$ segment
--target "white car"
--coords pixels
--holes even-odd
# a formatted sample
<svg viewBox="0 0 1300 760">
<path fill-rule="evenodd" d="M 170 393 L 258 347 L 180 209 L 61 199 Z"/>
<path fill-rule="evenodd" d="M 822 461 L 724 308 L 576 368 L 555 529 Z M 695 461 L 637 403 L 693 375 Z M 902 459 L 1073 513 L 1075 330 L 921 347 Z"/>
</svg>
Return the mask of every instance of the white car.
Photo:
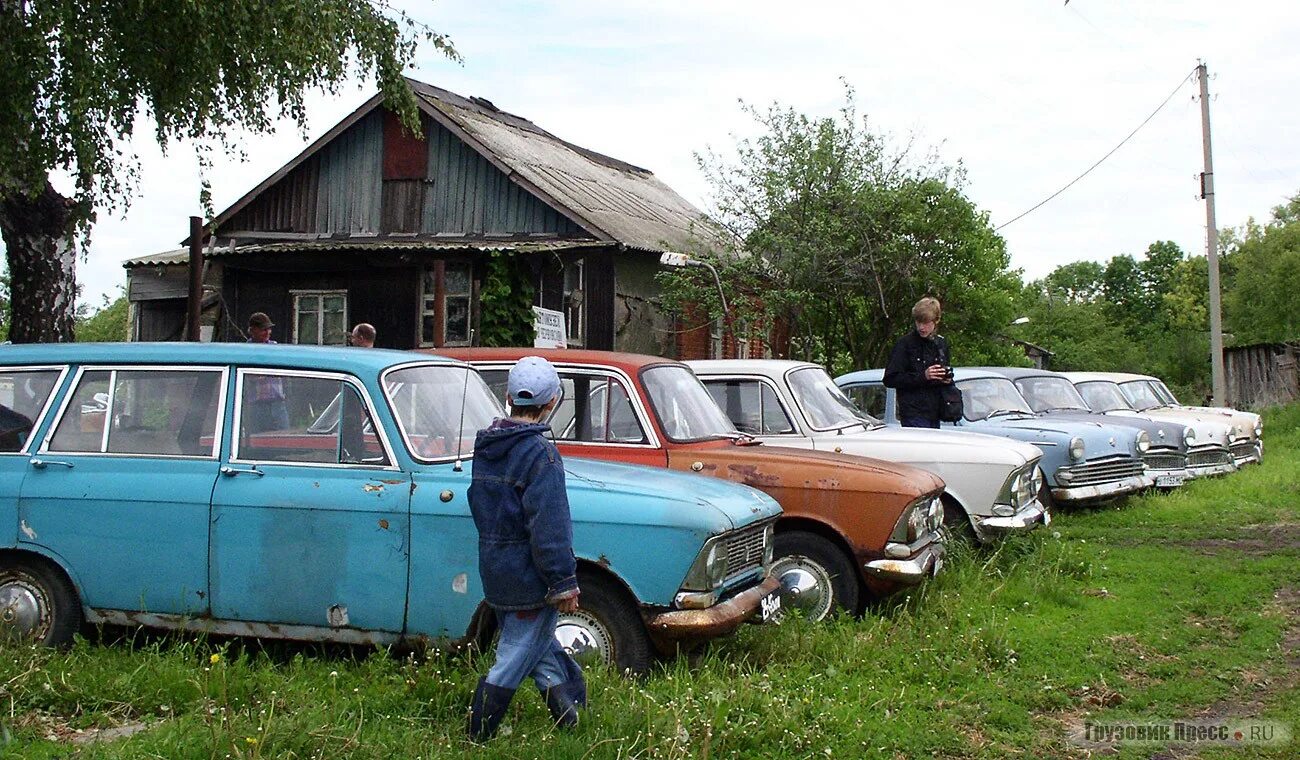
<svg viewBox="0 0 1300 760">
<path fill-rule="evenodd" d="M 1208 415 L 1212 419 L 1225 418 L 1232 429 L 1232 440 L 1230 447 L 1237 464 L 1257 463 L 1262 460 L 1263 448 L 1262 436 L 1263 428 L 1262 417 L 1256 413 L 1225 407 L 1192 406 L 1181 404 L 1163 381 L 1152 376 L 1136 375 L 1134 380 L 1120 382 L 1121 389 L 1134 401 L 1139 393 L 1143 399 L 1150 399 L 1141 389 L 1150 390 L 1166 407 Z"/>
<path fill-rule="evenodd" d="M 1155 420 L 1180 423 L 1187 427 L 1188 466 L 1197 476 L 1221 474 L 1236 471 L 1237 463 L 1230 447 L 1232 440 L 1231 428 L 1226 419 L 1217 419 L 1211 415 L 1152 404 L 1135 405 L 1130 398 L 1132 391 L 1125 393 L 1121 383 L 1130 382 L 1139 376 L 1123 373 L 1097 372 L 1063 372 L 1064 376 L 1071 381 L 1092 410 L 1108 415 L 1140 416 Z"/>
<path fill-rule="evenodd" d="M 820 365 L 800 361 L 735 359 L 686 361 L 738 429 L 767 444 L 855 454 L 921 467 L 938 475 L 945 481 L 945 520 L 951 527 L 967 526 L 980 541 L 1050 523 L 1051 515 L 1038 500 L 1042 476 L 1038 466 L 1043 452 L 1031 444 L 973 433 L 887 427 L 855 407 Z"/>
</svg>

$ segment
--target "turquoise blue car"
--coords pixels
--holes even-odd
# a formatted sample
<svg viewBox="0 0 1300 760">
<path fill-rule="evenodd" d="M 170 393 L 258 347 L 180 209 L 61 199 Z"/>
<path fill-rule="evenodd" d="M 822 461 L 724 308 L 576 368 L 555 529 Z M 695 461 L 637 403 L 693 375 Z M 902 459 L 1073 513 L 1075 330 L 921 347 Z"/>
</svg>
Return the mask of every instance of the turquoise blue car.
<svg viewBox="0 0 1300 760">
<path fill-rule="evenodd" d="M 1076 504 L 1095 502 L 1149 488 L 1156 483 L 1155 475 L 1149 472 L 1141 457 L 1150 449 L 1150 437 L 1142 430 L 1088 421 L 1045 418 L 1035 414 L 1012 382 L 1004 376 L 989 371 L 969 368 L 955 368 L 955 382 L 963 393 L 964 418 L 956 423 L 942 423 L 948 428 L 999 436 L 1034 444 L 1044 452 L 1040 467 L 1043 473 L 1042 500 L 1049 503 Z M 891 425 L 898 425 L 894 389 L 884 388 L 882 369 L 871 369 L 844 374 L 834 380 L 863 410 Z"/>
<path fill-rule="evenodd" d="M 167 343 L 0 346 L 0 629 L 50 645 L 64 644 L 85 623 L 125 624 L 249 636 L 369 644 L 442 640 L 482 642 L 493 633 L 494 617 L 483 601 L 477 569 L 476 533 L 466 502 L 475 432 L 503 412 L 475 370 L 458 361 L 394 351 L 268 345 Z M 712 478 L 573 458 L 565 461 L 582 595 L 580 611 L 562 618 L 557 636 L 574 654 L 636 672 L 647 668 L 655 654 L 730 633 L 744 621 L 779 608 L 778 582 L 768 574 L 778 503 L 757 490 Z"/>
</svg>

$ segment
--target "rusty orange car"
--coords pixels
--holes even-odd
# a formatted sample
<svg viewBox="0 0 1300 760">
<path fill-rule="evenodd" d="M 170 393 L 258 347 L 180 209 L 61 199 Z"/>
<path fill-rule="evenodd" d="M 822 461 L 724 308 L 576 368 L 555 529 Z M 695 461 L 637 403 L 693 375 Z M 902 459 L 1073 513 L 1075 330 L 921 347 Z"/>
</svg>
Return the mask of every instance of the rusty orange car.
<svg viewBox="0 0 1300 760">
<path fill-rule="evenodd" d="M 553 363 L 560 375 L 564 397 L 549 420 L 558 449 L 566 456 L 594 458 L 694 472 L 752 486 L 772 496 L 785 510 L 776 527 L 774 574 L 782 580 L 782 608 L 797 609 L 810 619 L 822 619 L 839 610 L 859 614 L 866 602 L 922 582 L 941 568 L 947 539 L 942 527 L 944 481 L 926 470 L 864 457 L 759 445 L 752 437 L 739 433 L 686 364 L 665 358 L 624 353 L 567 349 L 505 348 L 442 348 L 434 352 L 471 363 L 502 398 L 509 368 L 522 356 L 541 355 Z"/>
</svg>

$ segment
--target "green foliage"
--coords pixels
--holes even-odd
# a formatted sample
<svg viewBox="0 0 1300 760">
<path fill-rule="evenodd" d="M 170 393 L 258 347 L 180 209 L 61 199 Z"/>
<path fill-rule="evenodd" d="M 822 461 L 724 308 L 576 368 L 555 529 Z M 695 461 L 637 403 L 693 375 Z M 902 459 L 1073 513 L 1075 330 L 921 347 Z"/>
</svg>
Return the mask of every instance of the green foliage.
<svg viewBox="0 0 1300 760">
<path fill-rule="evenodd" d="M 83 307 L 76 321 L 75 334 L 78 342 L 117 342 L 129 340 L 129 302 L 124 294 L 111 302 L 105 294 L 101 307 L 90 314 L 88 307 Z"/>
<path fill-rule="evenodd" d="M 910 307 L 927 293 L 939 297 L 945 306 L 944 331 L 960 361 L 1008 354 L 1009 348 L 995 337 L 1013 316 L 1013 297 L 1020 287 L 1001 238 L 964 193 L 965 177 L 962 167 L 946 165 L 935 156 L 915 157 L 910 146 L 896 148 L 857 114 L 853 90 L 846 86 L 845 103 L 834 117 L 815 118 L 776 104 L 765 110 L 743 105 L 759 129 L 756 137 L 739 139 L 730 158 L 709 152 L 696 158 L 711 184 L 718 220 L 769 266 L 773 287 L 792 298 L 794 353 L 829 364 L 834 371 L 881 365 L 895 339 L 911 326 Z"/>
<path fill-rule="evenodd" d="M 1250 224 L 1229 241 L 1231 246 L 1224 260 L 1232 269 L 1232 287 L 1225 295 L 1225 329 L 1233 334 L 1235 344 L 1300 340 L 1300 309 L 1296 309 L 1296 294 L 1300 292 L 1300 194 L 1296 194 L 1287 204 L 1274 209 L 1272 221 L 1263 228 Z"/>
<path fill-rule="evenodd" d="M 123 202 L 137 177 L 138 162 L 123 146 L 143 120 L 162 146 L 185 139 L 197 145 L 203 165 L 210 163 L 210 143 L 215 140 L 229 153 L 239 153 L 227 136 L 236 129 L 268 134 L 280 116 L 305 125 L 305 92 L 313 89 L 335 94 L 351 75 L 375 76 L 390 105 L 410 127 L 418 129 L 417 105 L 401 74 L 423 40 L 455 59 L 450 40 L 418 24 L 386 0 L 317 0 L 272 4 L 255 0 L 198 0 L 191 2 L 84 3 L 77 0 L 50 0 L 39 2 L 4 3 L 0 15 L 0 58 L 7 62 L 6 74 L 0 81 L 0 195 L 40 192 L 51 172 L 65 171 L 76 179 L 76 201 L 110 209 Z"/>
<path fill-rule="evenodd" d="M 860 620 L 847 617 L 816 625 L 792 618 L 777 626 L 750 626 L 689 656 L 674 657 L 643 680 L 626 680 L 604 669 L 588 668 L 591 704 L 575 732 L 555 729 L 535 688 L 520 688 L 505 721 L 509 733 L 478 747 L 463 737 L 467 704 L 489 659 L 473 653 L 400 657 L 385 651 L 209 638 L 180 634 L 108 633 L 61 652 L 0 641 L 0 755 L 28 758 L 358 758 L 572 758 L 579 757 L 714 758 L 1081 757 L 1105 753 L 1072 745 L 1066 735 L 1082 721 L 1164 721 L 1216 714 L 1300 725 L 1300 687 L 1293 676 L 1294 590 L 1300 586 L 1300 559 L 1293 538 L 1300 511 L 1300 405 L 1268 414 L 1269 453 L 1262 464 L 1226 477 L 1193 482 L 1170 494 L 1151 494 L 1100 507 L 1059 513 L 1052 526 L 979 551 L 956 548 L 940 576 L 909 595 L 873 604 Z M 1200 750 L 1216 757 L 1295 758 L 1294 744 Z M 141 729 L 127 737 L 74 746 L 69 739 L 124 725 Z M 1118 749 L 1118 758 L 1144 758 L 1179 748 L 1131 744 Z"/>
<path fill-rule="evenodd" d="M 479 292 L 480 304 L 480 334 L 476 345 L 492 347 L 533 346 L 535 315 L 532 309 L 535 295 L 535 287 L 530 269 L 521 255 L 494 251 L 488 256 Z"/>
</svg>

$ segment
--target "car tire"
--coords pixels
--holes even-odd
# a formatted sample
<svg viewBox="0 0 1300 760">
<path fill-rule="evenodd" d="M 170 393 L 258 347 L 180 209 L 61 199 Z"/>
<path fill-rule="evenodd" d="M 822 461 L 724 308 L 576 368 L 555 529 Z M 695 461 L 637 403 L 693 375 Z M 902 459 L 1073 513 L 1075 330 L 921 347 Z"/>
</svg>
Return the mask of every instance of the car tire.
<svg viewBox="0 0 1300 760">
<path fill-rule="evenodd" d="M 978 539 L 968 514 L 957 502 L 946 497 L 942 499 L 944 513 L 943 524 L 950 537 L 956 540 L 962 540 L 971 545 L 978 544 Z"/>
<path fill-rule="evenodd" d="M 648 671 L 652 661 L 651 646 L 646 628 L 635 603 L 627 592 L 610 579 L 599 575 L 579 572 L 580 591 L 579 608 L 575 613 L 560 613 L 556 629 L 556 638 L 571 656 L 584 666 L 595 664 L 611 666 L 624 673 L 639 675 Z"/>
<path fill-rule="evenodd" d="M 800 609 L 808 620 L 820 621 L 839 611 L 856 614 L 859 608 L 861 594 L 858 579 L 851 562 L 841 549 L 828 539 L 813 533 L 802 531 L 777 532 L 774 543 L 774 559 L 771 573 L 782 581 L 782 610 Z"/>
<path fill-rule="evenodd" d="M 65 647 L 71 643 L 83 620 L 76 590 L 63 573 L 42 563 L 19 560 L 4 562 L 0 567 L 0 632 L 15 634 L 21 639 L 52 647 Z"/>
</svg>

